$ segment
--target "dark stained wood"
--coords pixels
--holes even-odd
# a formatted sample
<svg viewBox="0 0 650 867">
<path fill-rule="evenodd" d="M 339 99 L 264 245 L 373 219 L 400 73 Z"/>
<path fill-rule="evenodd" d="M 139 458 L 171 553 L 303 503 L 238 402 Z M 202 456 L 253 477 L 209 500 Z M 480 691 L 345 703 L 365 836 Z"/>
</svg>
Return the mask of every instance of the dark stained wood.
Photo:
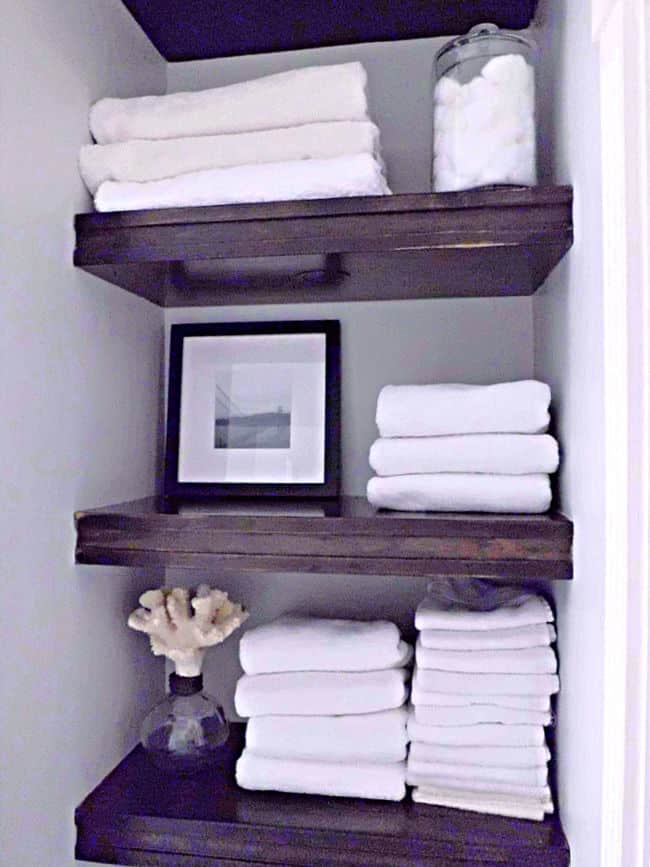
<svg viewBox="0 0 650 867">
<path fill-rule="evenodd" d="M 572 192 L 570 187 L 502 187 L 441 194 L 415 194 L 259 204 L 78 215 L 75 222 L 77 241 L 74 264 L 163 306 L 313 302 L 411 298 L 522 295 L 534 293 L 572 244 Z"/>
<path fill-rule="evenodd" d="M 76 808 L 77 858 L 115 864 L 169 865 L 175 867 L 229 867 L 238 864 L 365 867 L 370 864 L 380 867 L 466 867 L 568 867 L 569 848 L 557 816 L 540 823 L 415 804 L 408 800 L 401 803 L 244 791 L 234 783 L 234 763 L 243 745 L 243 726 L 235 724 L 220 766 L 193 778 L 172 777 L 154 768 L 139 746 Z"/>
<path fill-rule="evenodd" d="M 523 580 L 572 578 L 572 523 L 557 512 L 545 515 L 492 515 L 480 513 L 412 513 L 377 511 L 362 497 L 342 497 L 331 502 L 299 503 L 239 503 L 225 500 L 176 506 L 151 498 L 75 514 L 77 533 L 76 562 L 90 564 L 179 566 L 192 568 L 229 567 L 248 571 L 391 575 L 398 577 L 431 576 L 465 576 Z"/>
</svg>

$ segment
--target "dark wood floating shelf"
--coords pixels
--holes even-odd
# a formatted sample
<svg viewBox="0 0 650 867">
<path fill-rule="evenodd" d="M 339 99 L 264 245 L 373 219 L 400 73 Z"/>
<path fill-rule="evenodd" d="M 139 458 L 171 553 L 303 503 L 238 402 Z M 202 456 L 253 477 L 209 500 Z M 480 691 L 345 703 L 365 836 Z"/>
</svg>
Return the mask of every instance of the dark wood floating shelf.
<svg viewBox="0 0 650 867">
<path fill-rule="evenodd" d="M 368 867 L 477 867 L 568 867 L 569 848 L 558 818 L 553 815 L 541 823 L 416 804 L 407 799 L 401 803 L 244 791 L 234 782 L 234 764 L 243 742 L 243 725 L 235 725 L 220 766 L 191 778 L 174 777 L 156 769 L 138 746 L 76 809 L 77 840 L 76 857 L 82 860 L 125 865 L 156 865 L 160 867 L 235 867 L 243 864 L 291 867 Z"/>
<path fill-rule="evenodd" d="M 77 537 L 76 558 L 77 563 L 136 566 L 169 566 L 193 568 L 230 568 L 244 571 L 387 575 L 402 577 L 472 576 L 509 580 L 571 579 L 572 522 L 560 514 L 530 515 L 467 513 L 412 513 L 375 511 L 362 497 L 343 497 L 337 500 L 298 504 L 222 501 L 171 508 L 153 497 L 75 514 Z"/>
<path fill-rule="evenodd" d="M 455 193 L 402 195 L 77 215 L 75 265 L 164 307 L 248 304 L 528 295 L 538 288 L 572 244 L 572 188 L 564 186 L 548 187 L 494 187 Z"/>
</svg>

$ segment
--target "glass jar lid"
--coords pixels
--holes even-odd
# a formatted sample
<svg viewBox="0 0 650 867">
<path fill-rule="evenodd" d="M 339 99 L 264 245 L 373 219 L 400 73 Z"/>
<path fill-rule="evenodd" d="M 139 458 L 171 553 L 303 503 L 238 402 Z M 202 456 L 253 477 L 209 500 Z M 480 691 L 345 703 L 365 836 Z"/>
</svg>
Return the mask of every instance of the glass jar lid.
<svg viewBox="0 0 650 867">
<path fill-rule="evenodd" d="M 435 55 L 435 63 L 438 68 L 442 65 L 447 70 L 461 61 L 473 57 L 493 53 L 495 48 L 500 47 L 498 53 L 508 46 L 532 53 L 535 49 L 535 43 L 511 31 L 502 30 L 496 25 L 492 23 L 481 23 L 470 29 L 467 34 L 457 37 L 443 45 Z"/>
</svg>

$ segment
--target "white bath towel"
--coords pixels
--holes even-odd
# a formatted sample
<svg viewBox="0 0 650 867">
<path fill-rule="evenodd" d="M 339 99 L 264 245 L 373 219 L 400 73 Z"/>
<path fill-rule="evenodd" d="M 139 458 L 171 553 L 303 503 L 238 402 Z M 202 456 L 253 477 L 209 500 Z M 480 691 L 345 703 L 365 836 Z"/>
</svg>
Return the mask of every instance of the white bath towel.
<svg viewBox="0 0 650 867">
<path fill-rule="evenodd" d="M 510 433 L 536 434 L 546 431 L 549 421 L 550 388 L 544 383 L 532 379 L 484 386 L 449 384 L 386 386 L 380 391 L 377 402 L 376 421 L 381 437 L 423 437 L 453 434 Z"/>
<path fill-rule="evenodd" d="M 485 746 L 518 747 L 537 747 L 546 744 L 543 726 L 523 725 L 483 724 L 453 728 L 448 726 L 433 726 L 418 724 L 411 714 L 408 721 L 408 734 L 411 741 L 418 741 L 425 744 L 431 744 L 474 747 Z"/>
<path fill-rule="evenodd" d="M 539 514 L 549 510 L 551 503 L 551 490 L 549 476 L 545 474 L 511 475 L 453 473 L 419 474 L 381 477 L 373 476 L 367 484 L 367 499 L 373 507 L 405 511 L 443 511 Z"/>
<path fill-rule="evenodd" d="M 348 797 L 355 797 L 399 801 L 405 797 L 405 762 L 398 762 L 382 764 L 356 762 L 345 764 L 325 762 L 269 758 L 251 754 L 246 748 L 236 764 L 236 780 L 240 787 L 253 790 L 269 790 Z"/>
<path fill-rule="evenodd" d="M 430 726 L 470 726 L 482 723 L 497 723 L 513 725 L 538 725 L 547 726 L 551 724 L 552 719 L 550 711 L 544 711 L 508 708 L 494 705 L 472 705 L 461 707 L 450 707 L 430 705 L 424 705 L 416 703 L 413 707 L 415 721 L 420 724 Z"/>
<path fill-rule="evenodd" d="M 141 183 L 106 181 L 99 187 L 94 199 L 97 210 L 107 212 L 162 208 L 207 206 L 253 202 L 265 202 L 390 194 L 380 164 L 368 153 L 320 160 L 296 160 L 279 163 L 240 166 L 194 172 L 173 178 Z"/>
<path fill-rule="evenodd" d="M 94 104 L 90 112 L 90 129 L 95 141 L 101 144 L 138 139 L 162 139 L 241 132 L 288 127 L 316 122 L 367 119 L 366 72 L 359 62 L 295 69 L 248 81 L 202 91 L 174 93 L 160 96 L 148 96 L 123 99 L 105 98 Z"/>
<path fill-rule="evenodd" d="M 324 672 L 293 672 L 242 676 L 237 683 L 235 694 L 235 706 L 238 714 L 243 717 L 266 715 L 303 715 L 314 716 L 370 713 L 399 707 L 404 703 L 407 693 L 406 681 L 407 674 L 404 668 L 358 673 Z"/>
<path fill-rule="evenodd" d="M 418 638 L 415 652 L 416 662 L 419 669 L 431 669 L 452 672 L 482 673 L 533 674 L 554 674 L 557 670 L 557 660 L 554 650 L 549 647 L 523 648 L 516 650 L 471 650 L 467 651 L 445 650 L 435 650 L 424 647 Z"/>
<path fill-rule="evenodd" d="M 412 793 L 413 800 L 417 803 L 446 807 L 475 812 L 483 814 L 496 815 L 539 821 L 543 821 L 545 814 L 553 812 L 553 805 L 551 801 L 540 801 L 511 796 L 468 792 L 456 789 L 442 789 L 433 787 L 417 786 Z"/>
<path fill-rule="evenodd" d="M 506 695 L 494 695 L 488 694 L 478 695 L 459 693 L 454 694 L 423 690 L 419 683 L 417 669 L 415 669 L 411 692 L 411 700 L 414 705 L 422 705 L 455 708 L 465 708 L 486 705 L 509 709 L 548 712 L 551 705 L 549 694 L 528 696 Z"/>
<path fill-rule="evenodd" d="M 498 795 L 507 795 L 533 799 L 540 801 L 552 801 L 551 791 L 549 785 L 527 785 L 489 780 L 467 778 L 463 778 L 461 783 L 455 775 L 446 776 L 432 777 L 426 786 L 449 789 L 455 789 L 462 788 L 463 791 L 483 793 L 492 793 Z"/>
<path fill-rule="evenodd" d="M 289 671 L 367 671 L 403 666 L 409 653 L 408 645 L 401 641 L 397 625 L 387 621 L 361 621 L 285 615 L 270 623 L 248 630 L 242 637 L 239 648 L 240 662 L 245 674 L 256 674 Z"/>
<path fill-rule="evenodd" d="M 443 650 L 466 651 L 504 650 L 548 646 L 557 639 L 554 627 L 545 623 L 541 623 L 506 629 L 479 629 L 473 630 L 445 629 L 425 629 L 420 631 L 419 638 L 421 644 L 424 648 Z"/>
<path fill-rule="evenodd" d="M 488 766 L 484 767 L 475 765 L 456 765 L 453 770 L 453 777 L 460 781 L 467 780 L 535 787 L 541 787 L 548 785 L 548 769 L 546 765 L 532 768 L 504 768 Z M 431 785 L 441 778 L 449 778 L 450 770 L 450 765 L 438 763 L 417 761 L 408 756 L 407 765 L 407 784 L 412 785 Z"/>
<path fill-rule="evenodd" d="M 415 625 L 418 630 L 436 629 L 472 631 L 512 628 L 553 622 L 553 613 L 549 604 L 542 596 L 528 593 L 523 593 L 494 609 L 485 611 L 470 610 L 456 606 L 446 608 L 441 602 L 427 596 L 417 607 L 415 617 Z"/>
<path fill-rule="evenodd" d="M 559 461 L 557 441 L 549 435 L 505 434 L 466 434 L 462 435 L 381 438 L 375 441 L 370 448 L 369 463 L 378 476 L 387 476 L 428 473 L 477 473 L 518 475 L 556 472 Z"/>
<path fill-rule="evenodd" d="M 406 756 L 406 708 L 397 709 L 368 714 L 336 716 L 263 716 L 253 717 L 248 721 L 246 729 L 246 747 L 250 753 L 269 757 L 352 763 L 361 762 L 385 763 L 403 761 Z"/>
<path fill-rule="evenodd" d="M 452 765 L 449 774 L 453 777 L 453 768 L 457 765 L 472 765 L 521 768 L 536 767 L 547 764 L 550 759 L 550 752 L 546 745 L 521 747 L 481 746 L 455 746 L 414 742 L 410 746 L 410 754 L 414 760 L 432 762 Z"/>
<path fill-rule="evenodd" d="M 379 130 L 371 121 L 336 121 L 328 123 L 314 123 L 296 127 L 219 135 L 198 136 L 161 140 L 147 140 L 141 139 L 104 145 L 84 145 L 80 152 L 80 169 L 84 182 L 93 196 L 103 181 L 144 182 L 174 177 L 196 171 L 262 163 L 272 163 L 310 159 L 322 159 L 365 153 L 380 159 Z"/>
<path fill-rule="evenodd" d="M 538 696 L 553 695 L 559 691 L 559 677 L 555 674 L 483 674 L 461 673 L 424 669 L 417 667 L 415 676 L 420 687 L 426 691 L 468 695 Z"/>
</svg>

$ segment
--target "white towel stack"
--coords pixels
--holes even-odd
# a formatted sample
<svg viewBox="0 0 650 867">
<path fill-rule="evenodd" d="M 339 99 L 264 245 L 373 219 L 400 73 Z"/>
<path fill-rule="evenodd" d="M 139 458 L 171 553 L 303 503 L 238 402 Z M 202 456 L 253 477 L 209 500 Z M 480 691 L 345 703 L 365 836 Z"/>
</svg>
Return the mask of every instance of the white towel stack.
<svg viewBox="0 0 650 867">
<path fill-rule="evenodd" d="M 80 172 L 100 211 L 194 206 L 349 196 L 390 194 L 384 175 L 378 128 L 369 120 L 366 93 L 367 76 L 361 63 L 352 63 L 296 69 L 245 82 L 202 91 L 124 99 L 102 98 L 90 110 L 90 130 L 97 144 L 81 147 Z"/>
<path fill-rule="evenodd" d="M 551 608 L 541 596 L 521 594 L 491 610 L 478 611 L 425 598 L 416 611 L 415 626 L 420 632 L 416 647 L 416 661 L 408 727 L 411 744 L 408 760 L 407 782 L 415 787 L 412 798 L 419 802 L 541 821 L 553 808 L 547 769 L 550 753 L 545 742 L 544 727 L 551 723 L 550 696 L 558 691 L 557 661 L 551 644 L 555 638 Z"/>
<path fill-rule="evenodd" d="M 288 616 L 248 631 L 240 642 L 240 661 L 245 673 L 236 684 L 235 705 L 240 716 L 248 717 L 245 749 L 236 766 L 236 780 L 244 788 L 400 801 L 405 795 L 406 722 L 407 666 L 413 650 L 401 640 L 397 626 L 385 621 L 368 622 Z"/>
<path fill-rule="evenodd" d="M 378 396 L 376 420 L 381 437 L 371 445 L 369 461 L 376 475 L 369 480 L 367 490 L 368 501 L 375 507 L 411 511 L 460 511 L 538 513 L 547 511 L 551 504 L 550 474 L 558 467 L 558 446 L 554 438 L 546 433 L 549 422 L 550 389 L 546 384 L 531 380 L 483 386 L 453 384 L 385 386 Z"/>
</svg>

